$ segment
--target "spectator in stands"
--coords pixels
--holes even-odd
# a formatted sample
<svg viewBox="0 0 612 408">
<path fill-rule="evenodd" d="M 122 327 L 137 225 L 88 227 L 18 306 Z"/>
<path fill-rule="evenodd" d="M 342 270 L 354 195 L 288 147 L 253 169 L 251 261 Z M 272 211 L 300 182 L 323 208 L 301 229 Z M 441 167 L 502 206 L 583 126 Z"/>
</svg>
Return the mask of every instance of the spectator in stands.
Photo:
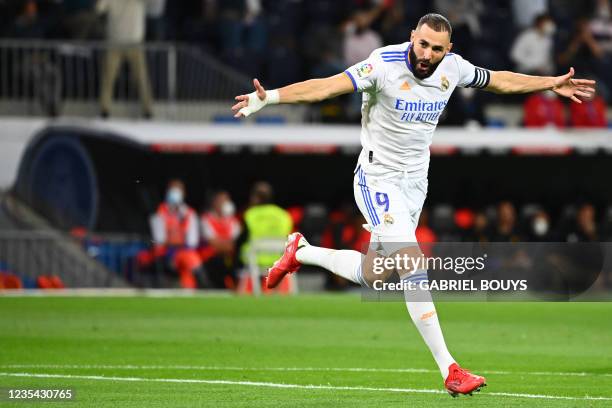
<svg viewBox="0 0 612 408">
<path fill-rule="evenodd" d="M 37 2 L 33 0 L 22 1 L 16 16 L 10 25 L 6 32 L 6 36 L 10 38 L 33 39 L 40 38 L 44 38 L 45 30 L 39 15 Z"/>
<path fill-rule="evenodd" d="M 221 288 L 235 288 L 235 270 L 233 262 L 235 253 L 235 243 L 241 231 L 241 226 L 235 215 L 235 206 L 229 194 L 225 191 L 219 191 L 213 195 L 210 208 L 200 216 L 201 235 L 203 244 L 200 249 L 200 254 L 210 280 L 214 287 Z"/>
<path fill-rule="evenodd" d="M 593 18 L 590 23 L 594 38 L 598 41 L 602 51 L 608 54 L 612 54 L 612 5 L 610 4 L 610 0 L 597 0 L 597 6 Z"/>
<path fill-rule="evenodd" d="M 371 24 L 382 13 L 383 7 L 382 5 L 367 11 L 363 10 L 357 11 L 349 21 L 344 25 L 344 35 L 343 48 L 344 62 L 346 66 L 351 66 L 366 59 L 374 49 L 379 48 L 383 45 L 381 36 L 371 28 Z"/>
<path fill-rule="evenodd" d="M 595 213 L 595 209 L 593 205 L 589 203 L 581 205 L 576 214 L 575 222 L 573 226 L 566 234 L 566 242 L 599 242 L 599 234 L 596 221 Z"/>
<path fill-rule="evenodd" d="M 185 187 L 182 181 L 176 179 L 169 182 L 167 188 L 165 202 L 161 203 L 156 212 L 150 219 L 150 223 L 154 246 L 154 256 L 158 259 L 164 259 L 167 265 L 178 272 L 181 287 L 192 289 L 197 288 L 196 274 L 202 275 L 200 270 L 201 261 L 196 249 L 199 239 L 197 213 L 184 202 L 185 192 Z"/>
<path fill-rule="evenodd" d="M 464 237 L 464 241 L 469 242 L 486 242 L 490 241 L 489 226 L 489 221 L 485 213 L 481 211 L 477 211 L 474 215 L 473 223 L 472 228 Z"/>
<path fill-rule="evenodd" d="M 545 76 L 554 74 L 556 72 L 553 60 L 553 38 L 556 28 L 555 24 L 551 17 L 547 14 L 541 14 L 536 17 L 532 27 L 525 30 L 516 38 L 510 53 L 510 58 L 515 64 L 518 71 L 525 74 Z"/>
<path fill-rule="evenodd" d="M 272 186 L 266 182 L 256 182 L 251 191 L 249 207 L 244 214 L 244 220 L 243 231 L 237 242 L 241 244 L 241 258 L 244 265 L 249 265 L 249 252 L 253 243 L 259 240 L 273 239 L 282 242 L 293 229 L 293 223 L 291 217 L 288 212 L 274 203 L 274 196 Z M 275 262 L 279 255 L 279 251 L 259 251 L 256 255 L 256 259 L 257 265 L 261 268 L 268 268 Z"/>
<path fill-rule="evenodd" d="M 549 242 L 552 240 L 552 236 L 550 222 L 550 218 L 547 212 L 542 210 L 538 210 L 532 217 L 530 221 L 528 236 L 528 240 L 532 242 Z"/>
<path fill-rule="evenodd" d="M 592 66 L 596 56 L 602 53 L 591 33 L 587 18 L 579 18 L 574 23 L 574 30 L 568 45 L 558 56 L 558 62 L 564 66 L 576 66 L 579 70 L 581 66 L 588 67 Z"/>
<path fill-rule="evenodd" d="M 609 0 L 598 0 L 596 10 L 594 15 L 590 22 L 590 29 L 602 52 L 608 56 L 612 55 L 612 7 Z"/>
<path fill-rule="evenodd" d="M 344 26 L 343 53 L 345 66 L 351 66 L 366 59 L 374 49 L 379 48 L 383 45 L 381 36 L 370 27 L 373 21 L 380 16 L 384 6 L 381 5 L 369 10 L 358 10 Z M 349 104 L 347 113 L 350 118 L 355 118 L 360 116 L 362 100 L 360 93 L 355 93 L 349 96 Z"/>
<path fill-rule="evenodd" d="M 597 74 L 606 84 L 608 92 L 612 91 L 612 60 L 612 8 L 610 0 L 598 0 L 595 13 L 589 24 L 589 29 L 593 37 L 595 45 L 595 55 L 597 59 Z M 607 97 L 612 96 L 608 94 Z"/>
<path fill-rule="evenodd" d="M 565 232 L 565 241 L 570 244 L 565 246 L 562 255 L 565 264 L 561 270 L 565 281 L 563 285 L 571 289 L 582 291 L 592 286 L 597 279 L 601 276 L 605 258 L 603 250 L 599 243 L 601 239 L 601 234 L 596 221 L 596 212 L 594 206 L 589 203 L 584 203 L 578 208 L 573 225 Z M 597 286 L 605 284 L 605 278 L 596 283 Z M 596 245 L 589 245 L 584 243 L 596 243 Z"/>
<path fill-rule="evenodd" d="M 567 122 L 565 108 L 563 104 L 557 97 L 555 93 L 551 91 L 547 91 L 534 94 L 527 98 L 523 106 L 524 118 L 524 125 L 527 127 L 539 127 L 554 126 L 560 128 L 564 128 Z"/>
<path fill-rule="evenodd" d="M 588 73 L 589 76 L 596 76 L 600 81 L 598 84 L 598 92 L 609 97 L 612 87 L 612 81 L 610 74 L 612 67 L 610 60 L 610 53 L 605 50 L 599 40 L 595 38 L 588 18 L 580 18 L 575 21 L 573 34 L 568 44 L 562 52 L 560 52 L 557 59 L 563 70 L 566 67 L 572 66 L 577 70 Z M 594 25 L 604 27 L 607 23 L 601 23 L 601 19 Z"/>
<path fill-rule="evenodd" d="M 603 128 L 607 127 L 607 120 L 606 116 L 607 112 L 606 104 L 604 100 L 601 96 L 596 95 L 593 100 L 584 100 L 581 104 L 573 103 L 570 104 L 570 120 L 571 126 L 576 127 Z"/>
<path fill-rule="evenodd" d="M 106 14 L 107 23 L 106 36 L 108 47 L 104 59 L 100 94 L 101 116 L 105 118 L 109 116 L 112 102 L 113 89 L 116 77 L 123 60 L 127 60 L 130 66 L 131 75 L 138 86 L 144 117 L 151 118 L 153 114 L 152 92 L 150 88 L 145 52 L 142 46 L 145 34 L 146 16 L 146 0 L 99 0 L 97 4 L 98 11 Z"/>
<path fill-rule="evenodd" d="M 498 204 L 497 211 L 497 221 L 491 237 L 491 242 L 521 242 L 521 236 L 517 230 L 516 221 L 516 212 L 514 206 L 508 201 L 503 201 Z"/>
<path fill-rule="evenodd" d="M 97 0 L 62 0 L 63 24 L 65 33 L 69 38 L 77 40 L 86 40 L 99 39 L 103 38 L 103 29 L 102 22 L 99 15 L 96 11 L 96 6 Z"/>
</svg>

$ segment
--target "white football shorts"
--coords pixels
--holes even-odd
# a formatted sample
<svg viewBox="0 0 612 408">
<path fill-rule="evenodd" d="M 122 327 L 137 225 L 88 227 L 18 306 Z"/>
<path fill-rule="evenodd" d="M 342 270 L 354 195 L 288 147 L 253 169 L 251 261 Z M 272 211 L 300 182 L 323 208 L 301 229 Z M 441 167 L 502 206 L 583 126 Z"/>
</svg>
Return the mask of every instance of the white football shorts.
<svg viewBox="0 0 612 408">
<path fill-rule="evenodd" d="M 426 177 L 412 178 L 400 171 L 391 171 L 381 176 L 367 173 L 359 164 L 355 170 L 354 181 L 354 194 L 357 205 L 368 223 L 363 226 L 371 232 L 371 243 L 416 244 L 417 240 L 415 233 L 427 193 L 428 181 Z"/>
</svg>

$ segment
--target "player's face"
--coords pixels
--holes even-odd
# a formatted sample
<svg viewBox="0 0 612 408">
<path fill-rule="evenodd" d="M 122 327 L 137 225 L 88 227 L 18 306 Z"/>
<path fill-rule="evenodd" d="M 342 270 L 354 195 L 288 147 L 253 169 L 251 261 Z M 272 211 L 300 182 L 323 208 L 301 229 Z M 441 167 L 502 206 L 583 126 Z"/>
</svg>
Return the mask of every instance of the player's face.
<svg viewBox="0 0 612 408">
<path fill-rule="evenodd" d="M 424 24 L 416 30 L 412 30 L 411 38 L 412 46 L 409 53 L 410 62 L 413 68 L 413 72 L 417 78 L 423 79 L 431 76 L 446 54 L 451 49 L 450 36 L 448 32 L 437 32 Z"/>
</svg>

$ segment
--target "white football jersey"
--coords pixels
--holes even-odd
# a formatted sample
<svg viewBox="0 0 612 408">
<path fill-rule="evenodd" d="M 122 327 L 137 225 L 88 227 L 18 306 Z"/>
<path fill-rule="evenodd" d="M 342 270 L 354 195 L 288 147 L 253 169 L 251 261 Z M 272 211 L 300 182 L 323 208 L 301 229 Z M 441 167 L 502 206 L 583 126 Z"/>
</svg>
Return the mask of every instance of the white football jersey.
<svg viewBox="0 0 612 408">
<path fill-rule="evenodd" d="M 374 50 L 367 59 L 352 66 L 345 71 L 351 80 L 356 91 L 363 92 L 361 143 L 363 148 L 358 163 L 370 174 L 381 174 L 394 170 L 404 171 L 411 177 L 427 177 L 430 155 L 429 148 L 432 142 L 432 137 L 440 116 L 445 108 L 452 93 L 457 86 L 464 87 L 484 88 L 488 85 L 490 77 L 489 71 L 475 66 L 455 53 L 447 53 L 431 76 L 422 80 L 413 75 L 408 53 L 412 43 L 406 43 L 387 46 Z"/>
</svg>

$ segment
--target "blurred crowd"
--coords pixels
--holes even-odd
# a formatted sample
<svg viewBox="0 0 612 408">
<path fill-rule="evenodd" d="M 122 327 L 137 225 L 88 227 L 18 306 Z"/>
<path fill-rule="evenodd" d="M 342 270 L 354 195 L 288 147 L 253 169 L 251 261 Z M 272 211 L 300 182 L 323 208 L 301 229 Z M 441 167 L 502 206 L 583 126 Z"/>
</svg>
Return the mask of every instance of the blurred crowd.
<svg viewBox="0 0 612 408">
<path fill-rule="evenodd" d="M 527 204 L 518 209 L 509 201 L 502 201 L 496 205 L 481 209 L 457 208 L 447 205 L 436 205 L 430 209 L 426 209 L 421 217 L 417 231 L 417 236 L 421 242 L 593 242 L 608 241 L 612 236 L 612 208 L 606 209 L 604 213 L 598 214 L 594 205 L 587 202 L 576 205 L 566 205 L 559 214 L 554 215 L 538 204 Z"/>
<path fill-rule="evenodd" d="M 247 291 L 246 285 L 253 285 L 243 279 L 253 261 L 263 270 L 267 268 L 277 259 L 280 249 L 258 251 L 250 253 L 250 245 L 262 239 L 274 239 L 282 245 L 288 233 L 298 230 L 304 234 L 311 244 L 336 249 L 352 249 L 366 253 L 371 234 L 362 226 L 367 222 L 351 203 L 332 210 L 321 204 L 311 204 L 284 209 L 274 204 L 274 194 L 271 185 L 265 182 L 258 182 L 252 188 L 248 205 L 243 211 L 238 211 L 229 193 L 220 190 L 211 195 L 208 206 L 199 214 L 185 202 L 186 193 L 185 186 L 180 180 L 171 180 L 167 187 L 165 198 L 151 218 L 152 247 L 141 252 L 137 257 L 141 271 L 165 270 L 177 276 L 181 287 L 187 288 L 227 288 Z M 437 204 L 423 210 L 416 233 L 419 244 L 443 242 L 599 242 L 612 240 L 612 207 L 598 212 L 593 204 L 586 202 L 562 208 L 558 214 L 552 214 L 538 204 L 527 204 L 517 209 L 509 200 L 484 208 L 458 208 L 445 204 Z M 330 275 L 326 286 L 331 290 L 346 287 L 347 282 Z"/>
<path fill-rule="evenodd" d="M 574 107 L 568 108 L 553 95 L 542 94 L 526 102 L 520 97 L 501 100 L 525 104 L 525 110 L 535 114 L 523 120 L 526 126 L 606 126 L 605 108 L 612 88 L 612 24 L 610 0 L 517 0 L 499 1 L 465 0 L 184 0 L 171 2 L 163 0 L 0 0 L 0 36 L 7 38 L 58 38 L 80 40 L 177 41 L 194 45 L 250 76 L 257 76 L 267 87 L 277 87 L 308 78 L 332 75 L 367 57 L 373 49 L 389 44 L 408 41 L 411 31 L 421 15 L 434 11 L 447 16 L 453 25 L 453 50 L 478 65 L 494 70 L 510 69 L 529 74 L 552 75 L 565 73 L 572 65 L 580 77 L 590 77 L 598 80 L 599 97 L 576 113 Z M 487 124 L 483 112 L 484 105 L 497 100 L 495 96 L 464 89 L 455 94 L 441 123 L 453 125 L 472 123 Z M 359 102 L 347 100 L 341 103 L 334 101 L 323 103 L 313 114 L 315 121 L 350 121 L 359 119 Z M 138 73 L 145 117 L 150 115 L 150 97 L 139 56 L 124 56 Z M 105 63 L 112 68 L 117 59 Z M 109 107 L 103 106 L 103 116 Z"/>
</svg>

